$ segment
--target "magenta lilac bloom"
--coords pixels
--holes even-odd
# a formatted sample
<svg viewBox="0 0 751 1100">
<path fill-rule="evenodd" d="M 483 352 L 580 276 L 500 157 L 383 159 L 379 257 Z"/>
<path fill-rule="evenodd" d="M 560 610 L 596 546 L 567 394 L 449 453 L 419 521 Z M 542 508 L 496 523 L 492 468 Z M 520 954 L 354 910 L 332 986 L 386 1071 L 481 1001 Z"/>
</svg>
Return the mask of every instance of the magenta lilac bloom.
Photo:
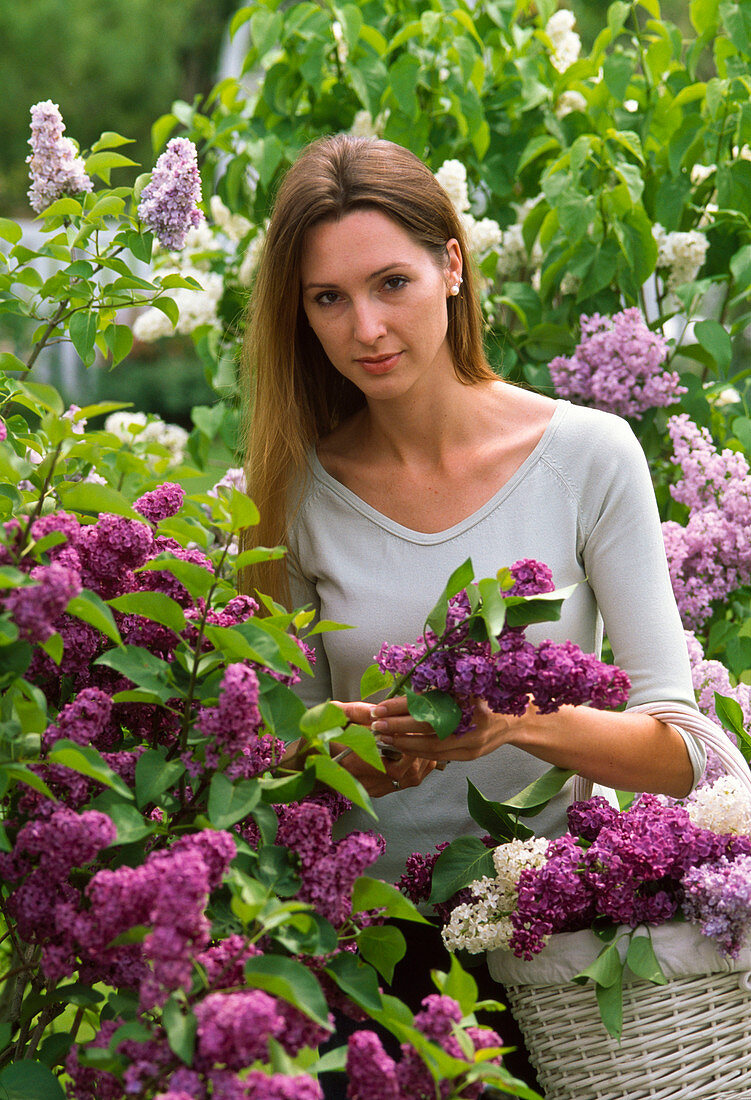
<svg viewBox="0 0 751 1100">
<path fill-rule="evenodd" d="M 589 703 L 598 708 L 615 708 L 627 700 L 631 683 L 626 674 L 615 666 L 606 665 L 593 655 L 584 653 L 573 642 L 555 643 L 546 640 L 536 646 L 526 640 L 523 628 L 505 626 L 497 638 L 498 648 L 494 651 L 489 641 L 475 640 L 469 630 L 469 620 L 472 613 L 468 593 L 464 590 L 449 600 L 446 630 L 440 638 L 429 629 L 412 645 L 383 645 L 376 659 L 381 669 L 400 677 L 408 677 L 413 691 L 420 693 L 437 690 L 451 694 L 460 706 L 462 716 L 456 731 L 459 735 L 472 728 L 474 707 L 477 699 L 483 699 L 493 712 L 521 716 L 531 701 L 541 713 L 552 713 L 562 706 Z M 509 568 L 515 584 L 503 592 L 503 596 L 532 596 L 552 591 L 554 586 L 548 566 L 530 559 L 523 559 Z"/>
<path fill-rule="evenodd" d="M 677 372 L 664 370 L 662 365 L 667 355 L 667 345 L 662 336 L 649 330 L 638 308 L 632 307 L 607 318 L 598 314 L 580 317 L 582 339 L 571 357 L 558 356 L 548 365 L 557 395 L 609 412 L 639 419 L 647 409 L 672 405 L 687 390 L 681 386 Z"/>
<path fill-rule="evenodd" d="M 187 138 L 175 138 L 170 140 L 165 151 L 158 159 L 150 181 L 141 193 L 138 210 L 139 216 L 149 230 L 154 232 L 165 249 L 175 251 L 183 249 L 189 229 L 199 226 L 204 217 L 198 206 L 202 198 L 196 146 Z"/>
<path fill-rule="evenodd" d="M 182 506 L 185 492 L 181 485 L 175 483 L 167 482 L 144 494 L 136 500 L 133 506 L 136 511 L 153 524 L 157 524 L 162 520 L 175 515 Z"/>
<path fill-rule="evenodd" d="M 31 181 L 28 195 L 32 208 L 38 213 L 44 210 L 54 201 L 64 195 L 74 195 L 84 192 L 91 192 L 93 188 L 92 182 L 86 173 L 84 163 L 71 139 L 63 137 L 65 127 L 58 105 L 49 100 L 35 104 L 31 109 L 31 135 L 29 142 L 33 153 L 27 158 Z"/>
</svg>

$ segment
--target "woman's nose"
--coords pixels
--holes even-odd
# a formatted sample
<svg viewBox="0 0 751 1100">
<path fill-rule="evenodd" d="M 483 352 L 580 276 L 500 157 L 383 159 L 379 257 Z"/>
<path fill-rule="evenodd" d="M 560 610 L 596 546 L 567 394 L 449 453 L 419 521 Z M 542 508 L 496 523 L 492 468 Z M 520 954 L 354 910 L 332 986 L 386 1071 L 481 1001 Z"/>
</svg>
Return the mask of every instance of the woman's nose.
<svg viewBox="0 0 751 1100">
<path fill-rule="evenodd" d="M 387 332 L 382 311 L 379 304 L 371 300 L 367 300 L 354 304 L 354 335 L 356 340 L 363 344 L 371 345 Z"/>
</svg>

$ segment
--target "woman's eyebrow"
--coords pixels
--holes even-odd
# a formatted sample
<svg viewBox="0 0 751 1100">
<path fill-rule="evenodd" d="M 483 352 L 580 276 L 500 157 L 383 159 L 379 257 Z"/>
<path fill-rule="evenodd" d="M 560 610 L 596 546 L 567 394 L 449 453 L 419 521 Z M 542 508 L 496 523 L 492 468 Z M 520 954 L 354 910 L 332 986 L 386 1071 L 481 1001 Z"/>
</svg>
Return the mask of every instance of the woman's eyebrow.
<svg viewBox="0 0 751 1100">
<path fill-rule="evenodd" d="M 405 261 L 395 261 L 371 273 L 367 278 L 368 282 L 376 279 L 394 268 L 405 268 L 410 265 Z M 311 282 L 304 284 L 303 290 L 321 289 L 336 289 L 338 284 L 332 283 L 322 283 Z"/>
</svg>

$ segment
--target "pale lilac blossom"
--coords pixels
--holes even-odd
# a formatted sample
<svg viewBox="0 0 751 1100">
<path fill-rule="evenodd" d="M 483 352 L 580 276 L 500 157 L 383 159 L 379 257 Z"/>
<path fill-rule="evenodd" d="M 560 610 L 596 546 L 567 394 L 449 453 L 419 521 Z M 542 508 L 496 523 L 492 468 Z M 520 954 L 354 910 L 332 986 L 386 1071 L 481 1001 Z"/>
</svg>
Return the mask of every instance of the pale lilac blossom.
<svg viewBox="0 0 751 1100">
<path fill-rule="evenodd" d="M 668 351 L 666 342 L 660 334 L 649 330 L 638 308 L 632 307 L 608 317 L 597 314 L 581 317 L 581 339 L 572 356 L 557 356 L 548 364 L 556 394 L 616 414 L 640 419 L 647 409 L 671 405 L 687 390 L 680 383 L 678 373 L 662 368 Z"/>
<path fill-rule="evenodd" d="M 65 128 L 58 105 L 47 99 L 31 107 L 31 135 L 29 142 L 33 153 L 26 159 L 29 166 L 31 185 L 28 195 L 32 208 L 38 213 L 44 210 L 61 196 L 92 192 L 93 185 L 85 170 L 85 164 L 72 140 L 62 136 Z"/>
<path fill-rule="evenodd" d="M 204 218 L 197 204 L 201 202 L 201 184 L 195 145 L 187 138 L 173 138 L 158 159 L 150 181 L 141 192 L 138 213 L 147 228 L 156 234 L 161 245 L 168 250 L 180 250 L 184 246 L 189 228 L 198 226 Z"/>
</svg>

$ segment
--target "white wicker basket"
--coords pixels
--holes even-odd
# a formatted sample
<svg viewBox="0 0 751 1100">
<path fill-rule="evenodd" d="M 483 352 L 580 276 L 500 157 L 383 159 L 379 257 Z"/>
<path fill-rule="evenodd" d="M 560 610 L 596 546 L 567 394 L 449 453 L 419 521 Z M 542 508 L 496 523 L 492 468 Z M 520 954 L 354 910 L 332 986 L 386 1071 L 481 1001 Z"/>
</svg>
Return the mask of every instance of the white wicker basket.
<svg viewBox="0 0 751 1100">
<path fill-rule="evenodd" d="M 505 950 L 490 952 L 487 958 L 491 976 L 504 985 L 507 1001 L 520 1027 L 547 1100 L 747 1100 L 751 1100 L 751 948 L 745 948 L 736 960 L 725 960 L 695 926 L 675 922 L 651 930 L 654 947 L 669 983 L 660 986 L 632 977 L 623 984 L 623 1031 L 620 1043 L 609 1036 L 602 1023 L 592 985 L 571 985 L 569 981 L 595 958 L 603 944 L 589 931 L 553 935 L 539 956 L 526 963 Z M 668 703 L 639 708 L 692 731 L 715 750 L 730 774 L 736 776 L 751 793 L 751 773 L 741 755 L 722 732 L 708 720 Z M 587 787 L 579 780 L 574 798 L 588 797 Z"/>
</svg>

